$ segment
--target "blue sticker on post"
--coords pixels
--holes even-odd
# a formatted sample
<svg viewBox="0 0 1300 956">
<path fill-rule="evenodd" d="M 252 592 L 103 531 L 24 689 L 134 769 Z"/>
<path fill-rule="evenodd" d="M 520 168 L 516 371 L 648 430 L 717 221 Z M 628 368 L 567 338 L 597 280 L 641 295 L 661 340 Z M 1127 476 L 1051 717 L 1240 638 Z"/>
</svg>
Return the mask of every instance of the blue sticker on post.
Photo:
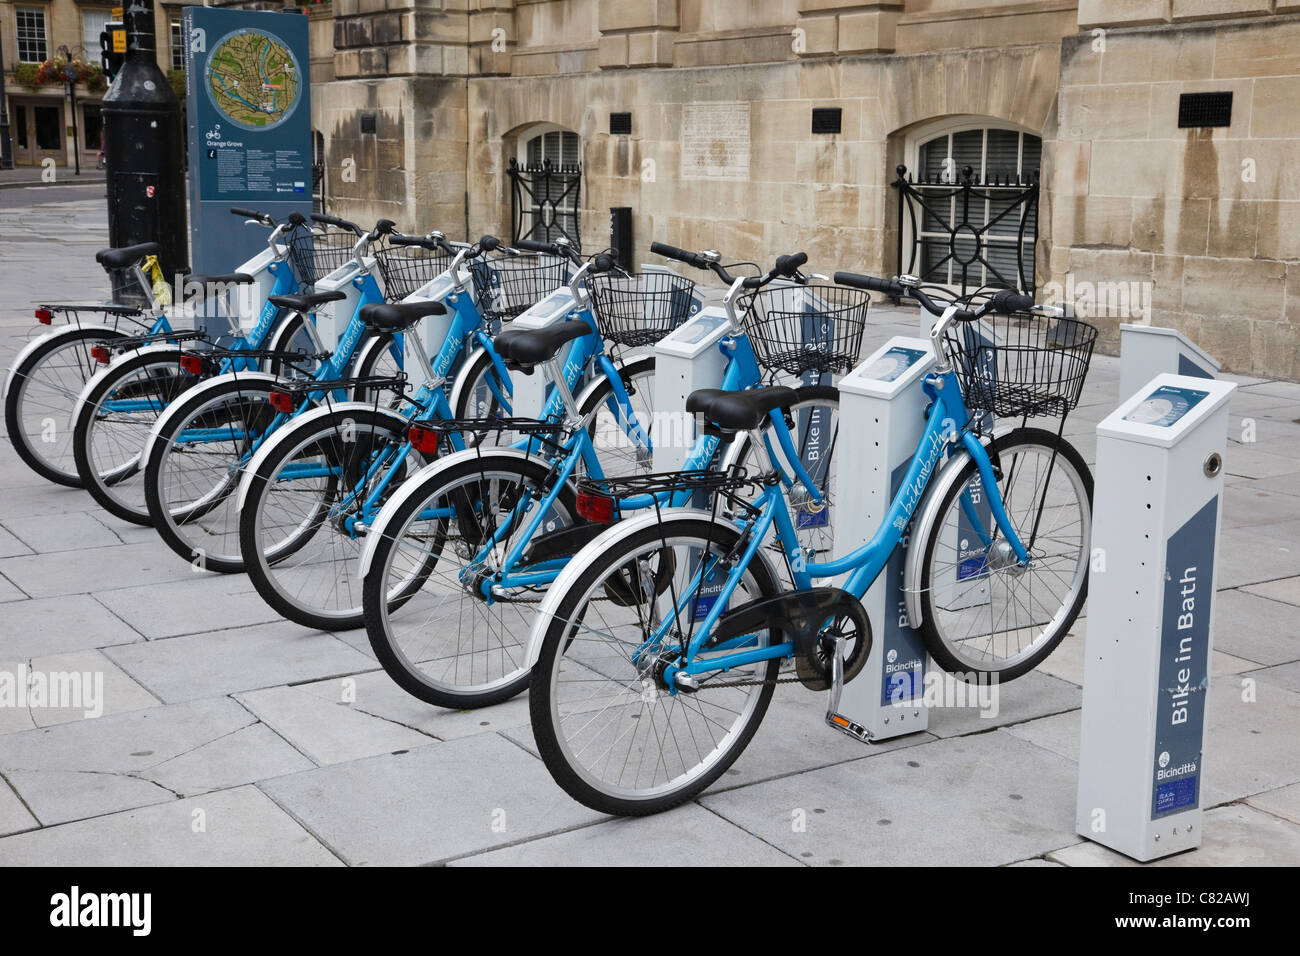
<svg viewBox="0 0 1300 956">
<path fill-rule="evenodd" d="M 927 653 L 918 630 L 910 626 L 903 590 L 906 537 L 888 558 L 883 574 L 885 593 L 885 613 L 880 632 L 880 637 L 884 659 L 881 687 L 881 705 L 899 705 L 913 701 L 923 696 Z M 896 496 L 911 462 L 904 462 L 894 472 L 891 478 L 891 491 Z"/>
<path fill-rule="evenodd" d="M 1214 497 L 1169 538 L 1167 543 L 1158 683 L 1156 688 L 1157 720 L 1153 763 L 1151 820 L 1198 806 L 1204 730 L 1205 700 L 1208 689 L 1208 667 L 1215 536 L 1218 512 L 1218 496 Z"/>
</svg>

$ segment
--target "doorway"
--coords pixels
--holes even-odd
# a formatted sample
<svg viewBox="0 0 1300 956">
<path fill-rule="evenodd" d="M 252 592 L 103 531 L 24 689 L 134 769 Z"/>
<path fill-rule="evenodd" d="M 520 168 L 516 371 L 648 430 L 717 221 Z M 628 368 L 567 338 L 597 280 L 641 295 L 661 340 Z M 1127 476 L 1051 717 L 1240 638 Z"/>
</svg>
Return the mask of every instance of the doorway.
<svg viewBox="0 0 1300 956">
<path fill-rule="evenodd" d="M 14 158 L 16 163 L 26 165 L 39 165 L 47 157 L 53 158 L 58 165 L 65 165 L 67 160 L 64 109 L 64 105 L 59 99 L 54 101 L 35 99 L 14 101 L 11 109 Z"/>
</svg>

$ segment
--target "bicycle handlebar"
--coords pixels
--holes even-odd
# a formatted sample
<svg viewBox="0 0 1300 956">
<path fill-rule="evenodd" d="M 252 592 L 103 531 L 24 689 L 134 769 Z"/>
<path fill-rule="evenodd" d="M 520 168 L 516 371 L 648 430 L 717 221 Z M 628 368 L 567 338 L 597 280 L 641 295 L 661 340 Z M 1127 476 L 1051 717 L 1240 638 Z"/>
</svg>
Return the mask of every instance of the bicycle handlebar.
<svg viewBox="0 0 1300 956">
<path fill-rule="evenodd" d="M 650 252 L 704 270 L 713 272 L 728 285 L 733 285 L 738 280 L 711 254 L 693 253 L 665 243 L 652 242 Z M 787 278 L 797 282 L 806 282 L 799 270 L 808 260 L 807 253 L 799 252 L 794 254 L 778 256 L 771 271 L 762 276 L 746 277 L 741 280 L 745 289 L 757 289 L 778 278 Z"/>
<path fill-rule="evenodd" d="M 268 214 L 262 212 L 236 207 L 232 207 L 229 211 L 233 215 L 246 219 L 252 219 L 266 226 L 276 226 L 276 220 Z"/>
<path fill-rule="evenodd" d="M 920 287 L 904 284 L 894 279 L 883 279 L 851 272 L 839 271 L 834 274 L 834 280 L 837 284 L 877 292 L 897 298 L 912 298 L 933 315 L 942 315 L 948 307 L 934 301 Z M 954 315 L 955 321 L 970 322 L 992 312 L 1007 314 L 1033 309 L 1035 303 L 1033 297 L 1005 289 L 997 292 L 986 302 L 975 309 L 959 308 Z"/>
<path fill-rule="evenodd" d="M 364 235 L 362 229 L 356 224 L 347 220 L 321 213 L 312 213 L 310 217 L 312 221 L 322 225 L 334 226 L 352 232 L 358 236 Z M 381 222 L 387 222 L 387 220 L 381 220 Z"/>
</svg>

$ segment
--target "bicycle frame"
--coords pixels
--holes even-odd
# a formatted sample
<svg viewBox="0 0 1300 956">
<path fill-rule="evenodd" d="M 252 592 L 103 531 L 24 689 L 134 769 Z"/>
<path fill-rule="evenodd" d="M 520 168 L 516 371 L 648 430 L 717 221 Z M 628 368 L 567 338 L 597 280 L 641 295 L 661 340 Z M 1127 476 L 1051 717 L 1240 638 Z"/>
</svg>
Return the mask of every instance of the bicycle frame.
<svg viewBox="0 0 1300 956">
<path fill-rule="evenodd" d="M 700 661 L 699 655 L 746 570 L 773 526 L 789 561 L 796 590 L 812 588 L 814 580 L 848 576 L 842 588 L 860 599 L 866 594 L 899 544 L 911 518 L 928 490 L 929 482 L 948 446 L 958 446 L 973 458 L 986 491 L 989 509 L 998 531 L 1006 538 L 1022 567 L 1030 562 L 1028 553 L 1008 520 L 988 454 L 980 441 L 966 426 L 970 416 L 963 400 L 955 372 L 948 370 L 928 376 L 922 388 L 933 403 L 923 433 L 905 476 L 880 526 L 870 540 L 843 558 L 821 563 L 804 561 L 782 483 L 765 485 L 756 505 L 757 513 L 748 523 L 747 545 L 715 598 L 712 594 L 702 617 L 696 596 L 703 581 L 713 575 L 712 566 L 697 568 L 689 585 L 672 600 L 675 605 L 636 654 L 646 652 L 663 644 L 684 618 L 688 637 L 684 665 L 670 665 L 663 676 L 671 694 L 677 693 L 676 674 L 680 672 L 691 676 L 788 656 L 794 651 L 790 641 L 768 647 L 744 647 L 753 639 L 745 635 L 708 648 L 713 651 L 732 651 Z M 986 546 L 993 540 L 993 529 L 984 529 L 974 508 L 962 507 Z"/>
<path fill-rule="evenodd" d="M 568 560 L 556 559 L 528 564 L 524 570 L 515 571 L 523 562 L 525 552 L 563 488 L 570 481 L 580 461 L 586 466 L 588 476 L 598 479 L 605 478 L 589 433 L 584 427 L 576 428 L 552 461 L 556 476 L 536 507 L 527 499 L 517 504 L 510 518 L 497 527 L 483 544 L 470 567 L 485 561 L 490 553 L 510 538 L 510 531 L 532 511 L 518 538 L 509 548 L 495 578 L 480 585 L 487 603 L 493 603 L 492 587 L 543 587 L 554 582 Z M 727 390 L 740 390 L 760 383 L 762 375 L 748 339 L 741 335 L 723 340 L 718 346 L 727 359 L 721 386 Z M 630 435 L 649 437 L 638 422 L 620 378 L 603 352 L 597 356 L 613 386 L 613 394 L 606 402 Z M 822 497 L 801 462 L 779 409 L 770 415 L 780 445 L 797 474 L 781 478 L 786 487 L 799 480 L 819 502 Z M 689 503 L 690 491 L 629 496 L 616 499 L 619 510 L 638 510 L 662 506 L 679 507 Z M 682 471 L 706 470 L 714 459 L 720 440 L 716 435 L 698 435 Z M 427 509 L 421 513 L 421 519 L 453 518 L 455 509 Z M 553 393 L 546 412 L 558 414 L 564 410 Z M 600 347 L 598 334 L 578 340 L 573 351 L 578 353 L 580 345 L 593 338 Z M 574 363 L 572 355 L 565 369 Z"/>
</svg>

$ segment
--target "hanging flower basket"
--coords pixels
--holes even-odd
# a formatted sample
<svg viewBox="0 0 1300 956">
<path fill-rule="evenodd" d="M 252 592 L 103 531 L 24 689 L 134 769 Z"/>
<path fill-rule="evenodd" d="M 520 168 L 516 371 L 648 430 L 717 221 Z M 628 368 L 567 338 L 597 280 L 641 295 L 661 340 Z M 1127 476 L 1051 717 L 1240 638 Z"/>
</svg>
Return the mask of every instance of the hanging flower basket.
<svg viewBox="0 0 1300 956">
<path fill-rule="evenodd" d="M 106 78 L 101 67 L 76 57 L 69 59 L 56 56 L 37 65 L 33 79 L 36 85 L 53 85 L 69 82 L 82 83 L 93 92 L 99 92 L 107 88 Z"/>
</svg>

